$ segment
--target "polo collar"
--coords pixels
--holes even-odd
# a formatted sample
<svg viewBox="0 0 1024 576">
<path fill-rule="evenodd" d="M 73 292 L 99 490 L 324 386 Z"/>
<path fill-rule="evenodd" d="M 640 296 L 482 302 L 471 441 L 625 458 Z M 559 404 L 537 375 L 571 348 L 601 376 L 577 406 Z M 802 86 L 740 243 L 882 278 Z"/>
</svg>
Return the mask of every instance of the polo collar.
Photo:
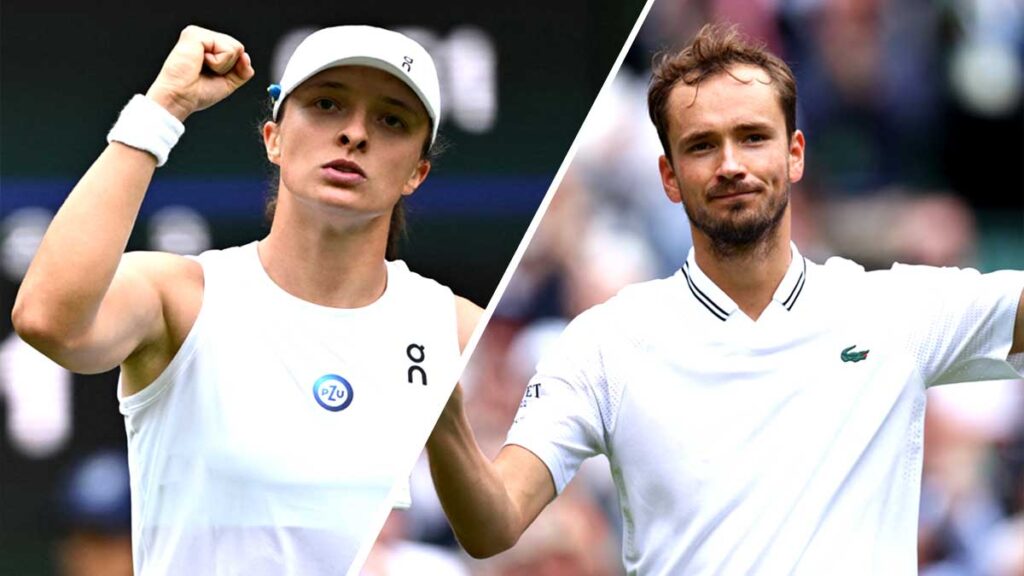
<svg viewBox="0 0 1024 576">
<path fill-rule="evenodd" d="M 709 278 L 705 274 L 696 263 L 694 250 L 691 246 L 687 259 L 681 269 L 686 284 L 693 297 L 714 316 L 724 321 L 738 309 L 738 305 L 728 296 Z M 806 261 L 791 241 L 791 262 L 788 269 L 773 296 L 773 300 L 787 310 L 791 310 L 802 292 L 806 277 Z"/>
</svg>

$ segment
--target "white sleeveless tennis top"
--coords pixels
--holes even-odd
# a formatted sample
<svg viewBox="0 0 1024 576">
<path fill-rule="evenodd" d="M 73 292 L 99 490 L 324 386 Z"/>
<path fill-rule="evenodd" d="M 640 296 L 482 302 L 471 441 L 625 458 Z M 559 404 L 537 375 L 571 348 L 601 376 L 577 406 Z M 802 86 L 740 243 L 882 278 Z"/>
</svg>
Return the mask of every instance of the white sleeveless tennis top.
<svg viewBox="0 0 1024 576">
<path fill-rule="evenodd" d="M 360 309 L 327 308 L 298 299 L 274 284 L 261 266 L 255 244 L 199 255 L 205 278 L 204 299 L 195 324 L 166 370 L 147 389 L 119 401 L 128 436 L 131 479 L 134 569 L 137 575 L 225 575 L 344 574 L 363 542 L 376 536 L 375 530 L 416 459 L 458 376 L 459 351 L 454 296 L 448 288 L 410 272 L 403 262 L 389 262 L 386 292 L 375 302 Z"/>
</svg>

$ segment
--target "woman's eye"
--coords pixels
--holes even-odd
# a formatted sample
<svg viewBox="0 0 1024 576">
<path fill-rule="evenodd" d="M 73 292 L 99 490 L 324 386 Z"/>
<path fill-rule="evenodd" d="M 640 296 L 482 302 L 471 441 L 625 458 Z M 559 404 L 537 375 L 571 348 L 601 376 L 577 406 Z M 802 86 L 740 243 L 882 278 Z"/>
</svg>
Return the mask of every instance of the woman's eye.
<svg viewBox="0 0 1024 576">
<path fill-rule="evenodd" d="M 389 114 L 382 117 L 382 121 L 387 127 L 392 128 L 405 128 L 405 123 L 398 116 Z"/>
<path fill-rule="evenodd" d="M 335 104 L 332 100 L 323 98 L 315 101 L 314 105 L 320 110 L 326 111 L 331 110 L 336 108 Z"/>
</svg>

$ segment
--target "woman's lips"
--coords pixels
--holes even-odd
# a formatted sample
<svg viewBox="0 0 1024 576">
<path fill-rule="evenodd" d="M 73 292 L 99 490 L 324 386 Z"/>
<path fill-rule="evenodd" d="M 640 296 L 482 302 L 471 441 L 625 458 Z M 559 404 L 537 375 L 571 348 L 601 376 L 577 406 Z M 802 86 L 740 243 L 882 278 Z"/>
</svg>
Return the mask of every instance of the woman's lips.
<svg viewBox="0 0 1024 576">
<path fill-rule="evenodd" d="M 326 180 L 333 184 L 344 186 L 351 186 L 359 184 L 363 182 L 367 179 L 365 173 L 359 165 L 352 161 L 344 159 L 338 159 L 325 164 L 322 168 L 322 172 Z"/>
<path fill-rule="evenodd" d="M 354 186 L 366 181 L 366 177 L 361 173 L 331 166 L 324 166 L 321 171 L 325 179 L 332 184 L 343 186 Z"/>
</svg>

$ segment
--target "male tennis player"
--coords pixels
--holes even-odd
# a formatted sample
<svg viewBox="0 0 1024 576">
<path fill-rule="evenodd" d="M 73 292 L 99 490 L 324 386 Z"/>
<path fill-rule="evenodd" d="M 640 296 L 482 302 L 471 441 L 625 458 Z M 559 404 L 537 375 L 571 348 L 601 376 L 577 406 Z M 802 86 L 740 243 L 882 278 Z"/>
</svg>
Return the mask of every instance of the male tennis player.
<svg viewBox="0 0 1024 576">
<path fill-rule="evenodd" d="M 624 521 L 623 560 L 629 574 L 914 574 L 926 387 L 940 383 L 1019 377 L 1021 354 L 1008 363 L 1008 355 L 1024 352 L 1024 274 L 895 265 L 890 271 L 868 272 L 853 262 L 832 258 L 824 266 L 806 260 L 791 242 L 789 192 L 804 170 L 805 136 L 795 128 L 796 86 L 786 63 L 723 27 L 705 27 L 687 48 L 658 60 L 649 91 L 649 110 L 665 150 L 658 164 L 667 198 L 683 205 L 690 220 L 694 246 L 679 272 L 669 278 L 635 285 L 577 317 L 539 364 L 503 450 L 489 463 L 475 445 L 457 389 L 428 442 L 433 474 L 444 508 L 461 543 L 474 556 L 488 556 L 512 546 L 545 505 L 565 488 L 584 459 L 603 452 L 609 458 Z"/>
</svg>

